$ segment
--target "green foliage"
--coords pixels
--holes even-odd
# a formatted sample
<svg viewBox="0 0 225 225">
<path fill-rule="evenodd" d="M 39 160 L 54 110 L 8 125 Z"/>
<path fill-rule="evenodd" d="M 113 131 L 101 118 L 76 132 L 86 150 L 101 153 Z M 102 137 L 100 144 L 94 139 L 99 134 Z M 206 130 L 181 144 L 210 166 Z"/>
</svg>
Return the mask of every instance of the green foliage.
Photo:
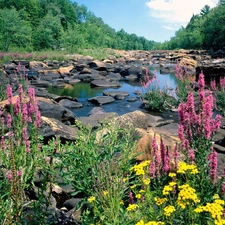
<svg viewBox="0 0 225 225">
<path fill-rule="evenodd" d="M 146 74 L 143 81 L 141 83 L 144 89 L 145 93 L 142 94 L 141 99 L 144 105 L 144 108 L 146 108 L 151 111 L 164 111 L 170 109 L 178 104 L 177 100 L 173 97 L 173 93 L 165 86 L 164 88 L 160 88 L 157 78 L 153 77 L 154 78 L 149 78 L 147 71 L 149 70 L 146 70 Z"/>
<path fill-rule="evenodd" d="M 168 49 L 170 50 L 182 48 L 185 49 L 207 49 L 207 50 L 211 49 L 215 51 L 219 49 L 223 49 L 225 45 L 224 38 L 224 31 L 225 27 L 224 24 L 225 16 L 224 18 L 225 6 L 221 0 L 215 8 L 210 9 L 210 6 L 206 5 L 202 8 L 199 14 L 193 15 L 186 27 L 181 27 L 170 40 L 160 44 L 157 44 L 152 48 L 157 49 Z"/>
<path fill-rule="evenodd" d="M 67 150 L 63 156 L 62 160 L 67 172 L 64 174 L 67 182 L 73 185 L 74 189 L 73 195 L 81 194 L 87 197 L 92 193 L 93 189 L 97 188 L 95 183 L 96 183 L 100 173 L 99 168 L 101 163 L 105 164 L 112 163 L 118 160 L 118 164 L 114 165 L 117 169 L 121 170 L 120 173 L 124 173 L 129 164 L 129 162 L 133 156 L 132 152 L 133 150 L 134 142 L 129 142 L 135 138 L 131 136 L 133 129 L 131 129 L 129 133 L 125 135 L 126 131 L 115 124 L 105 124 L 100 130 L 94 131 L 89 127 L 82 127 L 80 124 L 80 131 L 78 137 L 75 144 L 71 144 L 66 146 Z"/>
<path fill-rule="evenodd" d="M 5 8 L 0 10 L 0 28 L 1 34 L 0 36 L 1 44 L 0 46 L 3 51 L 8 51 L 11 46 L 25 47 L 30 45 L 31 35 L 31 29 L 30 24 L 21 19 L 19 12 L 14 8 L 9 9 Z"/>
<path fill-rule="evenodd" d="M 79 6 L 76 2 L 73 3 L 68 0 L 23 0 L 19 1 L 15 0 L 8 0 L 10 1 L 0 0 L 0 8 L 2 12 L 2 19 L 0 32 L 0 36 L 3 44 L 0 49 L 7 51 L 15 47 L 30 50 L 59 49 L 63 48 L 70 52 L 85 48 L 109 48 L 130 50 L 133 49 L 139 49 L 150 50 L 153 46 L 155 42 L 153 41 L 149 41 L 143 37 L 139 37 L 134 34 L 129 34 L 122 30 L 117 32 L 106 24 L 104 23 L 102 19 L 97 17 L 83 5 Z"/>
<path fill-rule="evenodd" d="M 59 16 L 54 16 L 50 11 L 40 22 L 34 34 L 34 45 L 35 49 L 39 50 L 46 49 L 58 49 L 60 46 L 60 40 L 62 33 L 63 29 L 61 24 Z"/>
</svg>

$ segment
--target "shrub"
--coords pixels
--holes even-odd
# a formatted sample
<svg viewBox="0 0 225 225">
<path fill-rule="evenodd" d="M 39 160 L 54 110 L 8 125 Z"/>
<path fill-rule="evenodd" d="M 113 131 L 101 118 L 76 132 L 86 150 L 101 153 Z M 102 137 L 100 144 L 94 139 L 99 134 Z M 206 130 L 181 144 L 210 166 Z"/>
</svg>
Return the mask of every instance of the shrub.
<svg viewBox="0 0 225 225">
<path fill-rule="evenodd" d="M 177 105 L 177 100 L 173 97 L 173 93 L 171 93 L 169 89 L 165 86 L 164 88 L 160 89 L 158 81 L 156 77 L 154 77 L 150 78 L 148 74 L 148 69 L 146 69 L 146 74 L 141 84 L 144 90 L 144 92 L 141 97 L 141 101 L 143 102 L 145 108 L 152 111 L 164 111 L 170 109 L 174 106 Z"/>
</svg>

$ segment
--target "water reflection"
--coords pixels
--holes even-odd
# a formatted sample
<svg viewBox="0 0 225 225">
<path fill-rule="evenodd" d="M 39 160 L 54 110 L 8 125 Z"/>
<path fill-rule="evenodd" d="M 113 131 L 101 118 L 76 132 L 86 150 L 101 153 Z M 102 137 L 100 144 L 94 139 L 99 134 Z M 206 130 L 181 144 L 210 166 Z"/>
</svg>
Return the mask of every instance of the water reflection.
<svg viewBox="0 0 225 225">
<path fill-rule="evenodd" d="M 134 102 L 128 102 L 127 99 L 131 97 L 138 97 L 133 93 L 138 90 L 143 92 L 145 91 L 139 82 L 121 82 L 122 86 L 119 88 L 91 88 L 91 85 L 88 83 L 77 83 L 72 86 L 73 87 L 68 89 L 56 88 L 50 88 L 47 90 L 51 93 L 62 96 L 70 96 L 78 98 L 79 102 L 83 104 L 83 108 L 73 110 L 77 116 L 87 116 L 88 112 L 95 106 L 88 102 L 87 103 L 87 99 L 96 96 L 103 96 L 102 91 L 126 91 L 131 94 L 123 100 L 117 100 L 113 103 L 100 106 L 107 112 L 116 112 L 120 115 L 139 109 L 140 110 L 141 103 L 139 99 Z M 160 74 L 159 71 L 154 68 L 150 68 L 156 75 L 159 82 L 159 85 L 161 89 L 166 87 L 175 90 L 176 86 L 176 77 L 172 74 Z"/>
</svg>

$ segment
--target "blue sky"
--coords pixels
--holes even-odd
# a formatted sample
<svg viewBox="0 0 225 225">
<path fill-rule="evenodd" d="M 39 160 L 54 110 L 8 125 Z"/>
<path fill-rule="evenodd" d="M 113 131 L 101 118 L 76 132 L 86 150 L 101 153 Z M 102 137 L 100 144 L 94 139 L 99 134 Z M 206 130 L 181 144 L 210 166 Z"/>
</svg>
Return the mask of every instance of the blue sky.
<svg viewBox="0 0 225 225">
<path fill-rule="evenodd" d="M 89 11 L 93 12 L 97 17 L 101 17 L 106 24 L 113 28 L 117 31 L 123 28 L 129 34 L 133 33 L 138 36 L 142 36 L 149 40 L 153 40 L 158 42 L 162 42 L 170 39 L 181 26 L 186 26 L 193 14 L 198 14 L 203 7 L 207 4 L 212 8 L 215 7 L 219 0 L 74 0 L 80 5 L 85 5 Z"/>
</svg>

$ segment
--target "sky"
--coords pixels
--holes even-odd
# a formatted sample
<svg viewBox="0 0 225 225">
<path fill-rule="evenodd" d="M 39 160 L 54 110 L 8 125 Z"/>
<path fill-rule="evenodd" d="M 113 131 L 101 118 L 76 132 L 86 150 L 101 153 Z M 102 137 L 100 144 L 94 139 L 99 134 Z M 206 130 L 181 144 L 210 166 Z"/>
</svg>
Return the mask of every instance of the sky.
<svg viewBox="0 0 225 225">
<path fill-rule="evenodd" d="M 183 26 L 185 27 L 190 20 L 193 14 L 199 14 L 201 9 L 206 5 L 209 5 L 211 9 L 216 6 L 219 0 L 72 0 L 81 5 L 85 5 L 89 11 L 93 12 L 96 17 L 101 17 L 106 24 L 118 31 L 123 28 L 129 34 L 135 33 L 138 36 L 142 36 L 149 40 L 152 40 L 158 42 L 163 42 L 168 40 L 175 35 L 175 31 Z"/>
</svg>

